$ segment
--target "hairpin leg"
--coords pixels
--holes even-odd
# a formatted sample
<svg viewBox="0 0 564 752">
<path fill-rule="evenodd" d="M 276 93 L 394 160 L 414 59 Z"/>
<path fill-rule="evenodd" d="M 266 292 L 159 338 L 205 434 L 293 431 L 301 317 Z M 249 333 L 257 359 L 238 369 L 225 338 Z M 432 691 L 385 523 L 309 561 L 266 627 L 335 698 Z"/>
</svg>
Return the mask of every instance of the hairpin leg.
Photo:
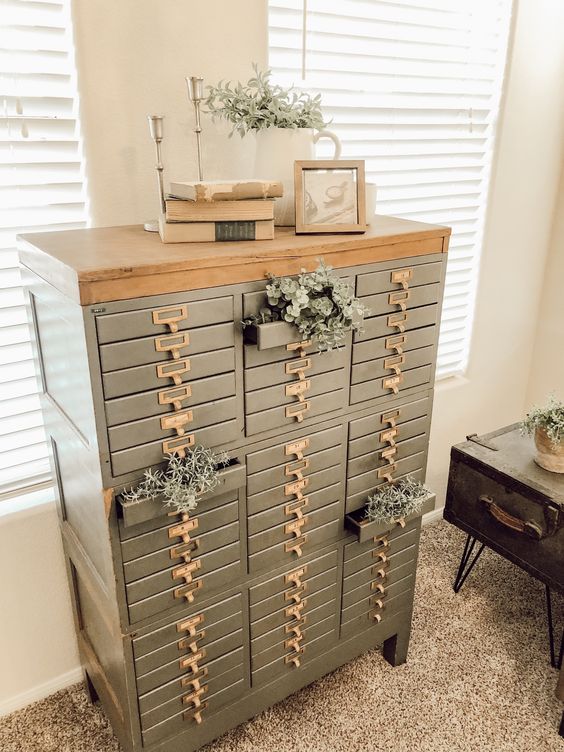
<svg viewBox="0 0 564 752">
<path fill-rule="evenodd" d="M 475 552 L 473 559 L 472 556 L 475 546 L 478 541 L 470 535 L 468 535 L 456 577 L 453 586 L 455 593 L 458 593 L 470 573 L 478 560 L 486 544 L 481 544 L 476 554 Z"/>
<path fill-rule="evenodd" d="M 557 660 L 556 656 L 554 634 L 553 617 L 552 613 L 551 592 L 549 586 L 545 585 L 547 612 L 548 629 L 549 637 L 550 661 L 553 668 L 560 669 L 562 664 L 564 645 L 564 631 L 561 639 L 558 658 Z"/>
</svg>

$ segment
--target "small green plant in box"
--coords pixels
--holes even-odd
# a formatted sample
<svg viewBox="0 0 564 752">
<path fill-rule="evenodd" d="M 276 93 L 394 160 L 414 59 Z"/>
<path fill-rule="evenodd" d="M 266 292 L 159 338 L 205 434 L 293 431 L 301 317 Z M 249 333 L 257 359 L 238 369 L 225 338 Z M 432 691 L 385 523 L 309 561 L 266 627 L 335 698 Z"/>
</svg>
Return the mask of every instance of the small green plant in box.
<svg viewBox="0 0 564 752">
<path fill-rule="evenodd" d="M 551 396 L 546 406 L 541 408 L 535 407 L 527 414 L 521 425 L 522 434 L 534 435 L 534 439 L 537 453 L 534 459 L 539 466 L 551 472 L 564 473 L 564 403 Z"/>
<path fill-rule="evenodd" d="M 199 444 L 186 451 L 186 457 L 181 457 L 176 454 L 167 455 L 168 464 L 164 470 L 146 470 L 144 476 L 144 480 L 136 487 L 122 492 L 121 496 L 127 503 L 139 503 L 150 499 L 162 498 L 163 505 L 179 513 L 188 513 L 197 508 L 198 499 L 201 495 L 214 490 L 220 484 L 220 471 L 229 465 L 229 457 L 225 452 L 217 453 Z"/>
<path fill-rule="evenodd" d="M 350 331 L 358 332 L 362 331 L 364 317 L 369 311 L 360 300 L 353 295 L 348 284 L 321 260 L 316 270 L 308 273 L 303 269 L 297 278 L 269 276 L 270 282 L 266 285 L 267 306 L 261 309 L 258 314 L 249 317 L 242 322 L 244 326 L 257 325 L 278 321 L 286 322 L 295 325 L 303 339 L 315 338 L 319 351 L 331 351 L 343 344 L 346 333 Z"/>
<path fill-rule="evenodd" d="M 365 519 L 374 522 L 393 522 L 419 511 L 424 501 L 431 493 L 422 483 L 409 476 L 394 483 L 387 484 L 368 498 L 365 510 Z"/>
</svg>

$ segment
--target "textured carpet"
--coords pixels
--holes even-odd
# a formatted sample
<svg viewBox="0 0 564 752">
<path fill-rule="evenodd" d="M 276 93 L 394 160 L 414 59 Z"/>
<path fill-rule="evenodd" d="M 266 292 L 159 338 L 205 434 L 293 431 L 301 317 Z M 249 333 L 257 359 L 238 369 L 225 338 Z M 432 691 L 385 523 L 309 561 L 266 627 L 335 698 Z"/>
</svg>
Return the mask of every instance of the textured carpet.
<svg viewBox="0 0 564 752">
<path fill-rule="evenodd" d="M 408 663 L 395 669 L 386 664 L 377 651 L 371 651 L 244 724 L 207 747 L 207 752 L 351 752 L 366 750 L 392 752 L 564 752 L 564 741 L 556 734 L 562 707 L 553 695 L 558 675 L 548 664 L 544 593 L 543 586 L 488 550 L 461 591 L 456 597 L 450 587 L 465 536 L 444 522 L 424 529 L 417 586 L 415 615 Z M 80 684 L 0 720 L 0 752 L 119 752 L 119 748 L 99 708 L 90 706 Z M 562 617 L 561 603 L 554 616 Z"/>
</svg>

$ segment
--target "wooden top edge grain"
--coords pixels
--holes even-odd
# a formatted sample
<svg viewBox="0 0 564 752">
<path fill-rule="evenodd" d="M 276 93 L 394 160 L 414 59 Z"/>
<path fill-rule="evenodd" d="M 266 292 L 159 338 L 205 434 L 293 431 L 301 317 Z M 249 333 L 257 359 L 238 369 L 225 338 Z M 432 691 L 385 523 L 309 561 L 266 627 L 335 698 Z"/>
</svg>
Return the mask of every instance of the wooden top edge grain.
<svg viewBox="0 0 564 752">
<path fill-rule="evenodd" d="M 291 262 L 292 268 L 301 259 L 311 267 L 312 260 L 324 256 L 329 264 L 333 255 L 339 266 L 346 266 L 346 257 L 350 252 L 351 258 L 363 249 L 374 249 L 368 261 L 379 262 L 378 247 L 387 246 L 387 252 L 382 248 L 382 258 L 390 258 L 389 247 L 404 244 L 406 252 L 401 254 L 399 246 L 397 257 L 408 256 L 414 242 L 441 238 L 448 240 L 451 228 L 380 215 L 373 219 L 365 234 L 295 235 L 294 228 L 277 228 L 274 240 L 256 241 L 162 244 L 157 233 L 146 233 L 140 225 L 27 234 L 18 237 L 21 263 L 80 303 L 86 304 L 100 298 L 85 289 L 99 287 L 99 294 L 113 294 L 105 301 L 132 297 L 127 292 L 119 290 L 118 281 L 147 279 L 159 275 L 169 277 L 177 273 L 186 280 L 192 272 L 199 280 L 197 287 L 214 286 L 228 282 L 204 284 L 207 269 L 215 280 L 222 267 L 229 276 L 237 270 L 236 277 L 240 280 L 263 279 L 265 266 L 279 267 L 280 262 Z M 441 248 L 446 251 L 449 242 L 443 242 Z M 168 283 L 162 293 L 171 291 Z M 137 296 L 144 294 L 139 289 Z M 190 285 L 186 289 L 196 289 Z"/>
</svg>

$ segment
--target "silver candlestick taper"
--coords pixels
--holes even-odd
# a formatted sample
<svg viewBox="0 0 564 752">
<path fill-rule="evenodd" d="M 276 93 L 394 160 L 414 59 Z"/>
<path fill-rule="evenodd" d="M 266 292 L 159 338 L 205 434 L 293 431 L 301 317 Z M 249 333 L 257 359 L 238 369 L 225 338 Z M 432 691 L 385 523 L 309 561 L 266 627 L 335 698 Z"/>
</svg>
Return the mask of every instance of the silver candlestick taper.
<svg viewBox="0 0 564 752">
<path fill-rule="evenodd" d="M 196 125 L 195 129 L 197 144 L 198 172 L 200 181 L 203 181 L 202 157 L 201 148 L 201 131 L 202 133 L 200 118 L 200 103 L 205 98 L 204 93 L 204 89 L 203 78 L 194 76 L 190 77 L 186 77 L 186 81 L 190 100 L 194 103 Z"/>
<path fill-rule="evenodd" d="M 161 213 L 165 214 L 166 210 L 163 173 L 164 169 L 162 162 L 161 145 L 163 138 L 163 121 L 164 117 L 160 115 L 147 115 L 149 123 L 151 137 L 155 143 L 156 149 L 156 163 L 155 168 L 157 172 L 158 186 Z M 144 230 L 152 232 L 158 232 L 158 221 L 145 223 Z"/>
</svg>

